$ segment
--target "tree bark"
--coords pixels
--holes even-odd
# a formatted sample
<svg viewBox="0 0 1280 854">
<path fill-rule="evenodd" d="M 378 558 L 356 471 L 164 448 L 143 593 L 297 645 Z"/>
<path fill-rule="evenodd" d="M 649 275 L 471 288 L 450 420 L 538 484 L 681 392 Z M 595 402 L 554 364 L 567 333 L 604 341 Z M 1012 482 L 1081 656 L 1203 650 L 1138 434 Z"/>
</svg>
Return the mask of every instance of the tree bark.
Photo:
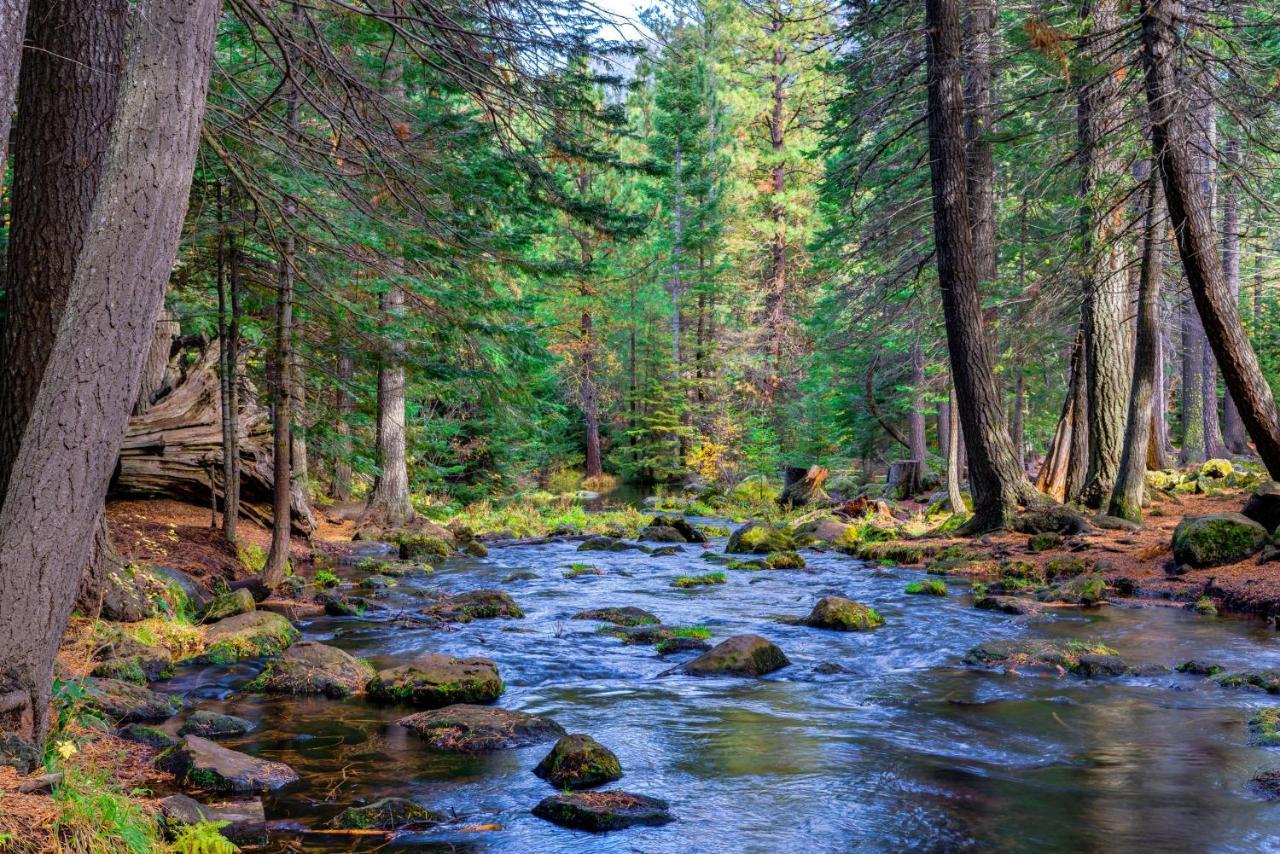
<svg viewBox="0 0 1280 854">
<path fill-rule="evenodd" d="M 331 493 L 335 501 L 343 502 L 351 500 L 352 482 L 352 472 L 350 456 L 352 450 L 350 420 L 354 405 L 354 399 L 350 389 L 354 376 L 354 359 L 350 350 L 336 343 L 337 355 L 335 393 L 335 430 L 337 437 Z"/>
<path fill-rule="evenodd" d="M 1240 140 L 1232 137 L 1225 144 L 1224 158 L 1228 166 L 1223 195 L 1222 234 L 1222 266 L 1227 288 L 1238 306 L 1240 291 L 1240 234 L 1239 193 L 1236 184 L 1237 177 L 1235 171 L 1241 164 Z M 1233 398 L 1228 391 L 1225 397 L 1222 425 L 1223 437 L 1227 450 L 1234 454 L 1243 454 L 1249 451 L 1243 423 Z"/>
<path fill-rule="evenodd" d="M 1141 265 L 1134 363 L 1124 447 L 1115 485 L 1110 498 L 1109 514 L 1141 523 L 1149 443 L 1152 438 L 1151 402 L 1157 387 L 1158 345 L 1160 334 L 1160 286 L 1163 273 L 1163 248 L 1161 238 L 1165 227 L 1162 214 L 1163 198 L 1159 188 L 1159 176 L 1153 174 L 1148 179 Z"/>
<path fill-rule="evenodd" d="M 241 466 L 239 444 L 239 314 L 240 265 L 239 260 L 239 245 L 232 230 L 224 223 L 219 238 L 219 308 L 220 400 L 221 408 L 223 488 L 223 533 L 226 540 L 233 544 L 237 542 L 240 501 Z M 223 292 L 229 284 L 229 304 Z M 224 285 L 224 267 L 226 271 L 227 285 Z"/>
<path fill-rule="evenodd" d="M 68 0 L 35 0 L 29 11 L 26 30 L 29 43 L 18 84 L 21 109 L 15 135 L 11 219 L 3 310 L 0 314 L 0 474 L 0 496 L 4 492 L 48 362 L 83 247 L 109 141 L 110 122 L 117 102 L 119 68 L 124 45 L 127 0 L 91 3 Z M 6 107 L 2 126 L 7 130 L 10 116 Z"/>
<path fill-rule="evenodd" d="M 1082 243 L 1085 269 L 1082 323 L 1084 329 L 1089 448 L 1086 482 L 1078 497 L 1087 507 L 1102 507 L 1109 498 L 1117 474 L 1125 440 L 1125 424 L 1131 380 L 1131 344 L 1128 325 L 1129 299 L 1123 239 L 1123 210 L 1106 184 L 1110 177 L 1125 173 L 1115 140 L 1123 123 L 1120 75 L 1123 60 L 1118 49 L 1120 26 L 1118 0 L 1091 0 L 1082 5 L 1082 18 L 1089 28 L 1080 45 L 1089 68 L 1079 90 L 1077 111 L 1079 154 L 1082 170 L 1080 185 Z"/>
<path fill-rule="evenodd" d="M 407 467 L 405 377 L 403 361 L 404 345 L 395 326 L 403 319 L 404 293 L 397 281 L 381 296 L 380 306 L 384 319 L 385 349 L 378 373 L 376 460 L 380 469 L 365 512 L 365 519 L 380 527 L 391 528 L 402 527 L 414 517 L 409 495 Z"/>
<path fill-rule="evenodd" d="M 948 402 L 946 405 L 948 413 L 946 435 L 946 485 L 950 509 L 953 514 L 964 514 L 968 512 L 963 500 L 960 484 L 961 473 L 960 460 L 960 422 L 955 412 L 956 398 L 954 387 L 950 385 Z"/>
<path fill-rule="evenodd" d="M 991 363 L 978 294 L 979 270 L 974 260 L 991 247 L 975 249 L 970 224 L 961 59 L 960 0 L 926 0 L 928 87 L 928 117 L 936 254 L 956 399 L 969 457 L 969 479 L 975 505 L 970 531 L 991 530 L 1007 525 L 1019 504 L 1036 500 L 1023 472 L 1018 469 Z"/>
<path fill-rule="evenodd" d="M 1067 391 L 1054 435 L 1046 451 L 1045 460 L 1035 481 L 1036 489 L 1059 501 L 1073 501 L 1083 486 L 1088 454 L 1087 415 L 1088 406 L 1085 385 L 1083 330 L 1078 330 L 1071 352 Z"/>
<path fill-rule="evenodd" d="M 1174 61 L 1177 51 L 1176 0 L 1147 0 L 1142 17 L 1142 50 L 1148 103 L 1152 114 L 1154 159 L 1160 166 L 1169 212 L 1189 286 L 1215 356 L 1247 430 L 1272 478 L 1280 477 L 1280 420 L 1273 395 L 1241 324 L 1237 306 L 1223 280 L 1221 266 L 1217 261 L 1215 229 L 1205 201 L 1194 181 L 1185 118 L 1176 110 L 1181 101 Z"/>
<path fill-rule="evenodd" d="M 0 715 L 0 727 L 41 744 L 48 730 L 48 708 L 53 662 L 74 598 L 73 593 L 92 546 L 97 519 L 129 413 L 138 391 L 142 357 L 154 327 L 176 251 L 186 209 L 203 113 L 219 4 L 213 0 L 141 0 L 130 20 L 127 59 L 100 184 L 107 189 L 96 197 L 64 312 L 0 508 L 0 647 L 6 651 L 0 666 L 0 692 L 19 698 Z"/>
<path fill-rule="evenodd" d="M 20 67 L 23 56 L 23 46 L 29 8 L 28 0 L 0 0 L 0 164 L 7 163 L 11 124 L 19 82 Z"/>
<path fill-rule="evenodd" d="M 922 473 L 928 460 L 928 451 L 926 435 L 925 405 L 926 378 L 924 354 L 918 330 L 911 349 L 911 362 L 912 404 L 908 419 L 909 452 L 911 459 L 919 463 Z"/>
<path fill-rule="evenodd" d="M 1161 320 L 1158 326 L 1159 332 L 1155 340 L 1156 355 L 1155 388 L 1152 401 L 1151 419 L 1152 423 L 1151 438 L 1148 444 L 1148 455 L 1147 466 L 1148 470 L 1160 470 L 1172 467 L 1167 419 L 1170 386 L 1165 365 L 1165 355 L 1166 351 L 1164 321 L 1166 314 L 1163 305 L 1158 305 L 1157 310 Z M 1164 256 L 1167 251 L 1167 242 L 1162 234 L 1160 239 L 1161 249 L 1161 265 L 1163 270 Z M 1160 180 L 1155 175 L 1152 180 Z"/>
<path fill-rule="evenodd" d="M 584 422 L 585 444 L 584 475 L 587 479 L 603 476 L 601 444 L 599 429 L 599 411 L 598 392 L 595 374 L 595 344 L 591 312 L 584 308 L 580 320 L 580 332 L 583 349 L 582 356 L 582 374 L 580 385 Z"/>
<path fill-rule="evenodd" d="M 979 285 L 994 283 L 997 275 L 994 154 L 989 135 L 994 128 L 992 57 L 997 8 L 996 0 L 968 0 L 964 20 L 963 68 L 964 72 L 965 136 L 967 143 L 967 187 L 976 266 Z"/>
<path fill-rule="evenodd" d="M 1183 306 L 1181 329 L 1182 351 L 1181 357 L 1180 406 L 1183 438 L 1179 456 L 1180 463 L 1184 465 L 1202 463 L 1207 457 L 1203 410 L 1205 402 L 1203 397 L 1204 387 L 1202 380 L 1204 361 L 1203 355 L 1204 337 L 1200 329 L 1200 322 L 1193 302 L 1188 302 Z"/>
<path fill-rule="evenodd" d="M 769 244 L 769 279 L 766 295 L 766 332 L 768 336 L 765 399 L 769 406 L 773 406 L 781 384 L 783 354 L 786 335 L 786 315 L 788 280 L 788 251 L 784 194 L 786 190 L 786 172 L 784 159 L 786 120 L 786 67 L 787 54 L 780 43 L 775 43 L 770 60 L 771 111 L 767 123 L 774 160 L 770 173 L 768 215 L 774 231 Z M 775 6 L 768 30 L 774 39 L 779 39 L 784 25 L 780 7 Z"/>
</svg>

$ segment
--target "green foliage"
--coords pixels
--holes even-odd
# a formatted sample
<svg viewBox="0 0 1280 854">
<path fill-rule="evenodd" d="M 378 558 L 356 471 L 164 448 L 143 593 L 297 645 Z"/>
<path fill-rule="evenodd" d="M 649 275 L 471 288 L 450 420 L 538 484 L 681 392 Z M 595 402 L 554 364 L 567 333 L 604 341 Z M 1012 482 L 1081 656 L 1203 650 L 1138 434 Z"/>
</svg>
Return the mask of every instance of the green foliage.
<svg viewBox="0 0 1280 854">
<path fill-rule="evenodd" d="M 68 764 L 63 768 L 64 778 L 53 790 L 53 800 L 58 810 L 53 822 L 53 830 L 68 850 L 90 854 L 151 854 L 164 848 L 158 822 L 128 793 L 122 792 L 103 772 Z"/>
<path fill-rule="evenodd" d="M 229 823 L 224 821 L 216 822 L 203 821 L 196 824 L 182 826 L 177 829 L 169 849 L 174 854 L 234 854 L 241 849 L 224 837 L 220 831 Z"/>
<path fill-rule="evenodd" d="M 726 577 L 724 572 L 714 572 L 695 576 L 679 576 L 671 582 L 671 586 L 678 588 L 685 589 L 693 588 L 701 586 L 711 586 L 726 583 Z"/>
<path fill-rule="evenodd" d="M 340 579 L 336 574 L 329 570 L 325 569 L 320 569 L 315 572 L 314 581 L 318 589 L 329 589 L 340 585 Z"/>
</svg>

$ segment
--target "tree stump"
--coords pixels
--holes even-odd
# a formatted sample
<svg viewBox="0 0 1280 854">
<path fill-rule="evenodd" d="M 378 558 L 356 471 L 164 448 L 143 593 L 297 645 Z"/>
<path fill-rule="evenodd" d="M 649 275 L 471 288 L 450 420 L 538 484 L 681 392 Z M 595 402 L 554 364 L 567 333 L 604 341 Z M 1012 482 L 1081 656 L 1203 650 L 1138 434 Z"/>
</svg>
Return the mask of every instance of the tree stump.
<svg viewBox="0 0 1280 854">
<path fill-rule="evenodd" d="M 904 500 L 916 495 L 923 491 L 923 462 L 916 460 L 904 460 L 891 463 L 889 468 L 885 493 L 887 497 L 897 500 Z"/>
<path fill-rule="evenodd" d="M 784 488 L 779 498 L 781 506 L 802 507 L 816 500 L 824 499 L 828 496 L 822 488 L 830 472 L 824 467 L 815 465 L 808 468 L 788 466 L 784 469 Z"/>
</svg>

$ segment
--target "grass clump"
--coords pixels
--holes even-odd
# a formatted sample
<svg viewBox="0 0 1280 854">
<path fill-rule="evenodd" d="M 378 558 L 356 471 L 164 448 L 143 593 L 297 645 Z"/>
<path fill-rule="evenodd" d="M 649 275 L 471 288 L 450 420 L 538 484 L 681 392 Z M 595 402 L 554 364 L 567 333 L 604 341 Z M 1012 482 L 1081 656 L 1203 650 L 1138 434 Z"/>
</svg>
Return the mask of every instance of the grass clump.
<svg viewBox="0 0 1280 854">
<path fill-rule="evenodd" d="M 578 563 L 572 563 L 563 573 L 564 578 L 570 579 L 588 575 L 598 576 L 606 574 L 601 569 L 593 565 Z"/>
<path fill-rule="evenodd" d="M 1251 743 L 1259 745 L 1274 746 L 1280 746 L 1280 707 L 1271 706 L 1258 709 L 1249 719 L 1248 728 Z"/>
<path fill-rule="evenodd" d="M 319 589 L 329 589 L 339 585 L 340 580 L 336 574 L 326 569 L 320 569 L 315 573 L 314 582 Z"/>
<path fill-rule="evenodd" d="M 946 586 L 942 581 L 935 579 L 915 581 L 908 584 L 904 591 L 907 594 L 918 595 L 947 596 L 948 592 Z"/>
<path fill-rule="evenodd" d="M 708 586 L 726 583 L 726 577 L 724 572 L 714 572 L 696 576 L 681 576 L 675 579 L 670 586 L 683 589 L 687 589 L 702 586 Z"/>
<path fill-rule="evenodd" d="M 52 829 L 64 850 L 87 854 L 117 854 L 121 852 L 144 854 L 165 850 L 159 825 L 156 819 L 116 785 L 104 772 L 88 767 L 63 765 L 63 780 L 54 788 L 52 798 L 58 810 Z M 70 743 L 60 741 L 59 746 Z"/>
</svg>

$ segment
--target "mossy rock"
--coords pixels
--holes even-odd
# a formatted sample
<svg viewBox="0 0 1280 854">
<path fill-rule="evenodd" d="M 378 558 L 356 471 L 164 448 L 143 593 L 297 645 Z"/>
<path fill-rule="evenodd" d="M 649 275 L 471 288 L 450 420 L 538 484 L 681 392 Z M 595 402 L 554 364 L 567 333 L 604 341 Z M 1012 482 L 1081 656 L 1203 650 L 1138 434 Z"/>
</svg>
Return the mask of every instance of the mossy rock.
<svg viewBox="0 0 1280 854">
<path fill-rule="evenodd" d="M 904 590 L 904 593 L 911 595 L 925 595 L 943 597 L 948 596 L 948 591 L 944 582 L 936 579 L 927 579 L 910 582 Z"/>
<path fill-rule="evenodd" d="M 477 590 L 450 596 L 442 602 L 424 609 L 422 613 L 448 622 L 465 623 L 480 619 L 520 619 L 524 617 L 524 613 L 509 594 L 498 590 Z"/>
<path fill-rule="evenodd" d="M 207 710 L 196 710 L 185 720 L 177 733 L 182 736 L 194 735 L 204 738 L 233 737 L 246 734 L 254 728 L 253 722 L 237 716 L 222 714 Z"/>
<path fill-rule="evenodd" d="M 1014 559 L 1003 561 L 1000 567 L 1000 578 L 1005 581 L 1011 580 L 1036 585 L 1044 583 L 1045 579 L 1045 572 L 1038 567 L 1026 561 Z"/>
<path fill-rule="evenodd" d="M 1054 666 L 1079 675 L 1101 675 L 1117 667 L 1123 672 L 1123 664 L 1116 651 L 1100 643 L 1078 640 L 1065 641 L 1026 639 L 1022 640 L 990 640 L 970 649 L 964 656 L 965 664 L 1013 668 L 1030 665 Z"/>
<path fill-rule="evenodd" d="M 337 617 L 355 617 L 362 616 L 371 606 L 371 602 L 363 597 L 355 596 L 349 596 L 333 591 L 325 591 L 317 596 L 316 600 L 323 608 L 327 615 Z"/>
<path fill-rule="evenodd" d="M 179 746 L 162 758 L 158 764 L 175 775 L 183 783 L 209 791 L 221 793 L 252 793 L 259 794 L 272 791 L 299 779 L 297 773 L 286 764 L 262 759 L 229 749 L 199 736 L 187 735 Z"/>
<path fill-rule="evenodd" d="M 268 693 L 299 695 L 321 694 L 336 700 L 363 692 L 374 672 L 371 666 L 340 649 L 313 641 L 303 641 L 294 645 L 278 659 L 268 662 L 262 673 L 246 686 L 247 690 Z"/>
<path fill-rule="evenodd" d="M 1055 532 L 1049 532 L 1033 535 L 1029 538 L 1027 547 L 1028 551 L 1034 554 L 1060 548 L 1063 543 L 1063 539 L 1062 535 Z"/>
<path fill-rule="evenodd" d="M 181 701 L 173 696 L 157 692 L 130 682 L 106 678 L 91 678 L 83 679 L 81 683 L 83 705 L 118 723 L 127 723 L 169 718 L 178 713 L 182 706 Z"/>
<path fill-rule="evenodd" d="M 730 554 L 755 554 L 766 555 L 776 552 L 795 551 L 795 541 L 789 530 L 784 527 L 756 521 L 751 521 L 733 531 L 728 540 L 725 551 Z"/>
<path fill-rule="evenodd" d="M 619 538 L 600 535 L 591 537 L 579 544 L 578 551 L 595 551 L 618 552 L 636 550 L 638 546 L 625 542 Z"/>
<path fill-rule="evenodd" d="M 1248 731 L 1251 744 L 1267 746 L 1280 746 L 1280 707 L 1270 706 L 1255 710 L 1248 722 Z"/>
<path fill-rule="evenodd" d="M 442 560 L 448 557 L 452 544 L 450 541 L 440 536 L 422 532 L 416 533 L 404 533 L 396 538 L 401 559 L 406 560 Z"/>
<path fill-rule="evenodd" d="M 429 809 L 408 799 L 389 796 L 365 805 L 346 808 L 329 822 L 329 826 L 340 829 L 369 830 L 395 830 L 410 826 L 424 829 L 447 821 L 447 816 Z"/>
<path fill-rule="evenodd" d="M 666 801 L 616 790 L 611 791 L 563 793 L 551 796 L 538 803 L 532 811 L 535 816 L 567 828 L 597 832 L 607 832 L 637 825 L 663 825 L 673 820 Z"/>
<path fill-rule="evenodd" d="M 486 558 L 489 554 L 489 548 L 483 543 L 474 539 L 466 542 L 462 548 L 463 551 L 470 556 L 478 558 Z"/>
<path fill-rule="evenodd" d="M 678 516 L 660 516 L 653 518 L 646 530 L 654 528 L 667 528 L 675 530 L 681 538 L 680 540 L 666 540 L 670 542 L 683 542 L 695 544 L 707 543 L 707 537 L 700 530 L 687 520 Z M 650 536 L 645 539 L 652 539 Z"/>
<path fill-rule="evenodd" d="M 1212 598 L 1205 596 L 1201 596 L 1195 602 L 1188 605 L 1188 609 L 1201 616 L 1218 616 L 1218 610 Z"/>
<path fill-rule="evenodd" d="M 123 739 L 143 744 L 156 749 L 163 750 L 176 746 L 179 742 L 172 734 L 158 727 L 142 724 L 132 724 L 119 730 L 118 735 Z"/>
<path fill-rule="evenodd" d="M 253 658 L 277 656 L 300 638 L 300 632 L 285 618 L 270 611 L 255 611 L 223 619 L 209 627 L 205 634 L 206 647 L 200 658 L 207 663 L 226 664 Z"/>
<path fill-rule="evenodd" d="M 245 588 L 238 589 L 217 595 L 204 614 L 204 621 L 210 623 L 255 610 L 256 604 L 251 591 Z"/>
<path fill-rule="evenodd" d="M 493 707 L 467 704 L 458 704 L 435 710 L 417 713 L 397 720 L 397 724 L 418 734 L 434 749 L 453 752 L 475 752 L 517 748 L 545 742 L 563 736 L 566 732 L 557 722 L 548 717 Z"/>
<path fill-rule="evenodd" d="M 1224 479 L 1230 476 L 1234 473 L 1234 468 L 1229 460 L 1218 458 L 1207 460 L 1201 467 L 1199 473 L 1201 477 L 1215 480 L 1220 479 Z"/>
<path fill-rule="evenodd" d="M 1260 689 L 1270 694 L 1280 694 L 1280 669 L 1275 668 L 1217 674 L 1212 677 L 1218 685 L 1228 688 L 1237 688 L 1250 687 Z"/>
<path fill-rule="evenodd" d="M 1020 597 L 997 595 L 980 595 L 974 598 L 974 607 L 983 610 L 989 610 L 1017 616 L 1035 616 L 1042 613 L 1042 606 L 1035 601 Z"/>
<path fill-rule="evenodd" d="M 747 677 L 759 677 L 785 667 L 791 663 L 781 649 L 760 635 L 746 634 L 728 638 L 697 658 L 677 668 L 678 672 L 694 676 L 714 676 L 723 675 Z"/>
<path fill-rule="evenodd" d="M 854 526 L 830 517 L 824 517 L 804 522 L 795 528 L 794 535 L 798 545 L 806 545 L 819 544 L 832 547 L 857 547 L 857 530 Z"/>
<path fill-rule="evenodd" d="M 725 568 L 729 570 L 740 571 L 760 571 L 767 570 L 771 568 L 766 559 L 753 559 L 749 560 L 739 559 L 734 559 L 724 563 Z"/>
<path fill-rule="evenodd" d="M 764 560 L 770 569 L 780 570 L 789 569 L 802 569 L 806 567 L 806 563 L 802 557 L 795 551 L 788 551 L 784 552 L 778 552 L 769 554 Z"/>
<path fill-rule="evenodd" d="M 1181 474 L 1175 471 L 1147 471 L 1144 476 L 1144 485 L 1149 489 L 1163 491 L 1170 491 L 1181 482 Z"/>
<path fill-rule="evenodd" d="M 616 755 L 587 734 L 572 734 L 561 737 L 534 769 L 534 774 L 559 789 L 586 789 L 618 780 L 623 776 L 621 765 Z"/>
<path fill-rule="evenodd" d="M 1199 568 L 1213 567 L 1241 561 L 1260 551 L 1270 539 L 1267 530 L 1259 523 L 1239 513 L 1218 513 L 1184 518 L 1175 529 L 1172 542 L 1174 558 L 1178 564 Z"/>
<path fill-rule="evenodd" d="M 96 653 L 96 658 L 101 662 L 92 670 L 91 676 L 119 679 L 139 684 L 168 678 L 173 675 L 173 665 L 171 653 L 165 647 L 145 644 L 121 632 L 112 632 L 110 640 L 101 644 Z"/>
<path fill-rule="evenodd" d="M 160 820 L 167 836 L 173 837 L 185 828 L 204 823 L 211 823 L 218 827 L 218 831 L 227 841 L 245 846 L 265 847 L 268 841 L 265 814 L 261 798 L 253 797 L 224 800 L 215 804 L 203 804 L 185 795 L 177 794 L 168 797 L 159 802 Z M 209 850 L 211 849 L 179 848 L 165 850 Z"/>
<path fill-rule="evenodd" d="M 843 631 L 868 631 L 885 625 L 884 618 L 869 606 L 839 596 L 825 596 L 818 601 L 807 617 L 802 620 L 804 625 L 815 628 Z"/>
<path fill-rule="evenodd" d="M 456 704 L 492 703 L 498 699 L 504 688 L 497 666 L 492 660 L 484 658 L 457 659 L 446 655 L 433 653 L 422 656 L 407 665 L 380 671 L 367 683 L 366 690 L 370 700 L 386 702 L 400 702 L 427 709 L 433 709 Z"/>
<path fill-rule="evenodd" d="M 1039 591 L 1036 597 L 1043 602 L 1061 602 L 1089 606 L 1096 605 L 1106 601 L 1108 588 L 1105 578 L 1096 572 L 1075 577 Z"/>
<path fill-rule="evenodd" d="M 609 623 L 620 626 L 658 625 L 661 621 L 657 616 L 643 609 L 629 606 L 585 610 L 574 614 L 571 619 L 580 620 L 592 620 Z"/>
<path fill-rule="evenodd" d="M 535 580 L 539 578 L 538 574 L 532 571 L 526 570 L 522 570 L 505 576 L 502 580 L 503 584 L 531 580 Z"/>
<path fill-rule="evenodd" d="M 1217 664 L 1193 659 L 1182 663 L 1175 668 L 1179 672 L 1203 676 L 1213 676 L 1225 672 L 1225 668 Z"/>
<path fill-rule="evenodd" d="M 1045 564 L 1044 575 L 1050 580 L 1076 577 L 1086 572 L 1088 568 L 1084 560 L 1078 557 L 1060 556 L 1051 559 Z"/>
</svg>

